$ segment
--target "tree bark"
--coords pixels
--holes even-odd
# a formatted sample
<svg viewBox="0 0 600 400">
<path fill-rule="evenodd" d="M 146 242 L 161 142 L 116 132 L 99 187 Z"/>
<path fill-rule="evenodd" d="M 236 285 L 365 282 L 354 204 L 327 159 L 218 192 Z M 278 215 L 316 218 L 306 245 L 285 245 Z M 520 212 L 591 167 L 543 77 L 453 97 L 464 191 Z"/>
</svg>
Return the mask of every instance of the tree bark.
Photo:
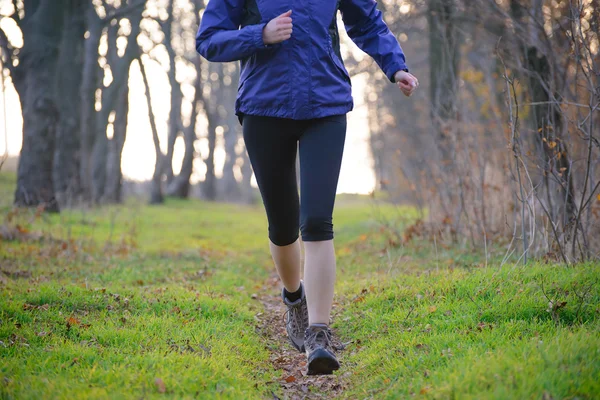
<svg viewBox="0 0 600 400">
<path fill-rule="evenodd" d="M 92 199 L 93 203 L 98 204 L 104 201 L 104 197 L 106 189 L 107 157 L 109 140 L 107 136 L 107 129 L 109 122 L 110 115 L 114 112 L 118 95 L 121 90 L 121 85 L 126 84 L 126 78 L 129 69 L 126 58 L 119 58 L 116 43 L 118 36 L 118 23 L 108 27 L 107 38 L 107 42 L 108 46 L 106 59 L 111 71 L 113 79 L 110 85 L 102 90 L 101 110 L 96 115 L 96 123 L 94 131 L 94 144 L 92 152 L 91 166 Z"/>
<path fill-rule="evenodd" d="M 184 139 L 185 151 L 180 172 L 177 176 L 174 177 L 171 183 L 168 195 L 181 198 L 186 198 L 189 196 L 190 188 L 190 179 L 193 171 L 194 147 L 196 136 L 195 130 L 196 124 L 194 123 L 185 129 L 184 134 Z"/>
<path fill-rule="evenodd" d="M 254 203 L 254 191 L 251 184 L 252 177 L 253 171 L 246 151 L 244 150 L 241 156 L 243 160 L 243 164 L 241 168 L 242 172 L 241 193 L 242 191 L 242 201 L 246 203 Z"/>
<path fill-rule="evenodd" d="M 208 126 L 208 144 L 209 152 L 205 162 L 207 168 L 205 180 L 202 186 L 204 197 L 209 200 L 216 200 L 217 195 L 216 188 L 216 181 L 214 157 L 216 142 L 216 129 L 218 125 L 215 116 L 207 112 Z"/>
<path fill-rule="evenodd" d="M 104 202 L 113 203 L 120 203 L 122 200 L 122 184 L 123 176 L 121 166 L 122 153 L 125 142 L 128 122 L 129 104 L 129 89 L 128 85 L 124 85 L 121 89 L 115 110 L 115 119 L 113 123 L 113 135 L 108 144 L 107 167 L 107 174 L 106 187 L 104 197 Z"/>
<path fill-rule="evenodd" d="M 239 124 L 237 117 L 233 111 L 235 104 L 236 92 L 235 84 L 239 79 L 239 70 L 236 64 L 232 70 L 229 76 L 231 84 L 225 85 L 224 73 L 221 78 L 221 88 L 223 95 L 223 100 L 222 104 L 226 107 L 227 111 L 226 117 L 223 124 L 224 128 L 224 137 L 225 151 L 226 155 L 221 187 L 222 191 L 221 198 L 227 200 L 240 201 L 241 191 L 240 186 L 235 178 L 234 170 L 236 166 L 238 157 L 236 149 L 240 136 L 240 132 L 238 128 Z"/>
<path fill-rule="evenodd" d="M 190 188 L 190 179 L 193 172 L 193 165 L 195 150 L 195 143 L 197 138 L 196 131 L 199 109 L 202 103 L 202 89 L 200 63 L 199 57 L 196 58 L 196 70 L 197 76 L 195 86 L 195 93 L 192 106 L 192 112 L 190 120 L 190 125 L 184 130 L 184 139 L 185 151 L 180 172 L 173 180 L 170 186 L 168 194 L 175 197 L 186 198 L 189 196 Z"/>
<path fill-rule="evenodd" d="M 85 15 L 87 32 L 90 34 L 85 41 L 84 50 L 85 51 L 80 95 L 81 103 L 81 120 L 80 137 L 81 143 L 80 182 L 83 197 L 85 201 L 92 201 L 92 152 L 94 144 L 97 114 L 96 109 L 96 93 L 100 86 L 103 72 L 98 65 L 98 50 L 104 24 L 98 16 L 94 7 L 89 7 Z"/>
<path fill-rule="evenodd" d="M 110 85 L 102 91 L 102 107 L 96 120 L 95 141 L 92 153 L 92 200 L 96 203 L 103 202 L 106 188 L 107 172 L 106 167 L 109 141 L 106 132 L 110 115 L 114 110 L 123 86 L 128 85 L 129 72 L 132 61 L 138 57 L 140 49 L 137 43 L 137 37 L 140 32 L 140 24 L 142 17 L 143 7 L 138 7 L 128 14 L 132 29 L 127 39 L 127 44 L 124 55 L 120 58 L 117 54 L 116 45 L 118 23 L 109 28 L 108 35 L 109 48 L 107 58 L 114 78 Z"/>
<path fill-rule="evenodd" d="M 87 0 L 66 0 L 67 6 L 65 10 L 65 27 L 63 31 L 57 79 L 57 98 L 60 115 L 54 158 L 53 176 L 56 196 L 61 207 L 73 205 L 80 191 L 79 175 L 80 163 L 80 134 L 81 102 L 79 97 L 82 80 L 85 41 L 84 36 L 86 30 L 85 21 L 85 15 L 90 4 Z"/>
<path fill-rule="evenodd" d="M 210 82 L 210 94 L 209 98 L 203 97 L 208 124 L 208 153 L 207 157 L 204 161 L 207 169 L 205 179 L 202 185 L 202 191 L 203 195 L 206 199 L 214 201 L 217 197 L 217 193 L 214 156 L 216 145 L 216 130 L 221 122 L 221 118 L 219 114 L 219 107 L 222 103 L 223 97 L 222 88 L 220 84 L 220 80 Z M 223 73 L 223 64 L 208 64 L 209 76 L 215 72 L 220 78 Z"/>
<path fill-rule="evenodd" d="M 517 38 L 523 61 L 531 100 L 534 104 L 529 117 L 530 123 L 535 132 L 534 143 L 538 153 L 543 162 L 543 178 L 549 212 L 554 223 L 560 222 L 563 226 L 569 223 L 574 217 L 576 210 L 573 179 L 567 142 L 563 138 L 563 119 L 560 107 L 553 99 L 562 97 L 553 93 L 554 84 L 552 75 L 552 64 L 541 47 L 542 43 L 540 27 L 543 26 L 542 5 L 540 1 L 535 1 L 534 7 L 525 7 L 520 0 L 512 0 L 510 5 L 512 15 L 517 24 Z"/>
<path fill-rule="evenodd" d="M 449 132 L 453 123 L 457 117 L 456 105 L 458 90 L 458 82 L 460 55 L 460 35 L 454 19 L 457 11 L 457 5 L 455 0 L 428 0 L 428 14 L 430 45 L 430 94 L 432 106 L 431 110 L 433 123 L 438 135 L 443 161 L 449 162 L 450 156 Z"/>
<path fill-rule="evenodd" d="M 158 130 L 156 125 L 155 116 L 153 112 L 150 88 L 149 82 L 147 77 L 146 70 L 141 58 L 138 58 L 138 61 L 145 88 L 149 120 L 151 128 L 152 136 L 155 149 L 155 154 L 156 158 L 154 171 L 151 184 L 151 190 L 149 204 L 160 204 L 164 202 L 164 198 L 162 190 L 162 179 L 163 163 L 165 158 L 160 147 L 160 142 L 158 134 Z"/>
<path fill-rule="evenodd" d="M 194 63 L 196 71 L 195 94 L 192 103 L 192 111 L 189 127 L 183 127 L 181 111 L 183 96 L 180 84 L 176 81 L 175 66 L 175 53 L 172 47 L 172 17 L 162 26 L 166 36 L 163 42 L 167 47 L 170 62 L 169 81 L 172 88 L 171 95 L 171 110 L 169 118 L 169 129 L 164 171 L 167 179 L 167 195 L 183 198 L 189 197 L 191 187 L 190 180 L 193 170 L 193 164 L 195 156 L 195 143 L 197 139 L 196 129 L 199 110 L 203 103 L 203 90 L 201 78 L 201 65 L 199 56 L 194 52 L 193 59 L 187 60 Z M 183 130 L 183 134 L 185 150 L 181 168 L 178 176 L 173 176 L 172 161 L 175 142 L 180 130 Z M 198 13 L 204 6 L 203 1 L 195 0 L 193 3 L 194 7 L 195 25 L 199 23 Z M 173 1 L 169 1 L 168 10 L 172 11 Z"/>
<path fill-rule="evenodd" d="M 164 36 L 163 42 L 167 51 L 169 59 L 169 67 L 168 76 L 171 89 L 171 107 L 169 117 L 167 143 L 167 152 L 165 162 L 163 166 L 168 184 L 172 182 L 174 175 L 172 164 L 175 143 L 180 131 L 182 123 L 181 119 L 181 109 L 183 96 L 180 85 L 176 78 L 176 55 L 173 46 L 172 35 L 174 14 L 173 14 L 174 0 L 169 0 L 167 11 L 168 18 L 162 25 Z"/>
<path fill-rule="evenodd" d="M 64 0 L 41 0 L 39 1 L 25 2 L 26 18 L 21 25 L 24 43 L 20 59 L 19 69 L 23 79 L 24 97 L 21 98 L 23 111 L 23 142 L 19 160 L 15 201 L 16 206 L 44 206 L 47 211 L 59 212 L 59 208 L 54 193 L 52 169 L 56 130 L 59 116 L 55 95 L 55 83 L 63 16 Z"/>
</svg>

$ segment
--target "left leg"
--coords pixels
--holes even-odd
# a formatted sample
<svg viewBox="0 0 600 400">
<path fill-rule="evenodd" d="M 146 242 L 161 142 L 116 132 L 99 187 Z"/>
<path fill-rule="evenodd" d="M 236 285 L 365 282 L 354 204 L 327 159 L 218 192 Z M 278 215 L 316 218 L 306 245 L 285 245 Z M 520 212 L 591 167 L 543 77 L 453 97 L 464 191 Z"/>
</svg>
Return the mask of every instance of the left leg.
<svg viewBox="0 0 600 400">
<path fill-rule="evenodd" d="M 304 280 L 309 318 L 309 324 L 328 324 L 333 300 L 336 269 L 336 263 L 333 242 L 333 228 L 332 217 L 346 133 L 346 115 L 341 115 L 316 119 L 311 122 L 300 138 L 301 199 L 300 226 L 305 248 Z"/>
</svg>

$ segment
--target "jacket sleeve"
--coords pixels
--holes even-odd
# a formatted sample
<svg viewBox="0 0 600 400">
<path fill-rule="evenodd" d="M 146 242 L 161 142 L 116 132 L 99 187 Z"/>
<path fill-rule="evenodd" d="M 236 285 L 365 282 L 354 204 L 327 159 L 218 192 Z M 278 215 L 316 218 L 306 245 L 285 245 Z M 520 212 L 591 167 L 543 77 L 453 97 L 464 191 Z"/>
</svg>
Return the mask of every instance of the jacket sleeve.
<svg viewBox="0 0 600 400">
<path fill-rule="evenodd" d="M 244 0 L 210 0 L 204 12 L 196 38 L 196 48 L 199 54 L 210 61 L 219 62 L 227 62 L 240 60 L 249 56 L 260 49 L 266 48 L 262 38 L 262 32 L 265 24 L 249 25 L 240 29 L 243 11 Z"/>
<path fill-rule="evenodd" d="M 375 0 L 341 0 L 340 9 L 345 27 L 349 36 L 359 48 L 371 56 L 376 62 L 391 82 L 394 82 L 394 76 L 397 71 L 402 70 L 408 70 L 405 60 L 405 56 L 401 47 L 394 35 L 392 34 L 383 19 L 381 11 L 377 9 L 377 4 Z"/>
</svg>

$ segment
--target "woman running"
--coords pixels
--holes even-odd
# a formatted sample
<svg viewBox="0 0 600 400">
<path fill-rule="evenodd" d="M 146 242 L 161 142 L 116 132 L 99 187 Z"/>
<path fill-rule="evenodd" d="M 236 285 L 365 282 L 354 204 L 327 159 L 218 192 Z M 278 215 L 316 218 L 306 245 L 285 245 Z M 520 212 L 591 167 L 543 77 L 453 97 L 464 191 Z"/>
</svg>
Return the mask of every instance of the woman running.
<svg viewBox="0 0 600 400">
<path fill-rule="evenodd" d="M 330 315 L 333 300 L 336 269 L 332 216 L 346 133 L 346 115 L 353 107 L 350 78 L 341 58 L 336 16 L 339 9 L 349 37 L 364 51 L 374 59 L 390 81 L 397 84 L 405 96 L 410 96 L 418 85 L 418 80 L 409 73 L 401 47 L 384 22 L 374 0 L 210 0 L 203 15 L 196 39 L 197 51 L 207 60 L 217 62 L 241 61 L 240 81 L 235 109 L 242 125 L 245 144 L 257 181 L 267 215 L 271 254 L 283 285 L 282 297 L 287 309 L 286 328 L 293 347 L 307 354 L 308 374 L 330 374 L 340 366 L 331 344 Z M 301 281 L 300 230 L 305 251 L 304 277 Z M 296 179 L 296 154 L 300 156 L 300 197 Z"/>
</svg>

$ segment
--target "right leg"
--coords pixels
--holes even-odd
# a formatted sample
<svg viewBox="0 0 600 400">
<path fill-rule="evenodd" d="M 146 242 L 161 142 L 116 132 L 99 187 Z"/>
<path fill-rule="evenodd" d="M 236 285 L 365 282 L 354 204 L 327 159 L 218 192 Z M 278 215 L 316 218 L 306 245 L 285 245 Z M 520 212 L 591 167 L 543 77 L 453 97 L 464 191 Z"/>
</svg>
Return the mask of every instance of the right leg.
<svg viewBox="0 0 600 400">
<path fill-rule="evenodd" d="M 329 324 L 331 309 L 333 301 L 336 270 L 336 261 L 333 240 L 333 222 L 332 218 L 346 135 L 346 115 L 335 115 L 329 117 L 314 119 L 303 133 L 300 142 L 301 184 L 301 227 L 305 250 L 304 281 L 305 279 L 310 324 Z"/>
<path fill-rule="evenodd" d="M 309 326 L 305 335 L 305 346 L 308 364 L 308 374 L 329 374 L 340 367 L 331 342 L 332 338 L 329 326 L 331 308 L 333 303 L 336 268 L 336 261 L 333 240 L 333 222 L 332 217 L 346 134 L 346 115 L 336 115 L 310 121 L 300 140 L 301 188 L 302 203 L 301 208 L 301 227 L 306 255 L 304 273 L 309 319 Z"/>
<path fill-rule="evenodd" d="M 297 129 L 294 121 L 286 119 L 246 115 L 243 119 L 243 131 L 244 139 L 249 158 L 254 171 L 265 208 L 269 225 L 270 250 L 279 275 L 286 290 L 291 293 L 296 292 L 300 286 L 301 268 L 299 234 L 299 201 L 296 177 Z"/>
</svg>

